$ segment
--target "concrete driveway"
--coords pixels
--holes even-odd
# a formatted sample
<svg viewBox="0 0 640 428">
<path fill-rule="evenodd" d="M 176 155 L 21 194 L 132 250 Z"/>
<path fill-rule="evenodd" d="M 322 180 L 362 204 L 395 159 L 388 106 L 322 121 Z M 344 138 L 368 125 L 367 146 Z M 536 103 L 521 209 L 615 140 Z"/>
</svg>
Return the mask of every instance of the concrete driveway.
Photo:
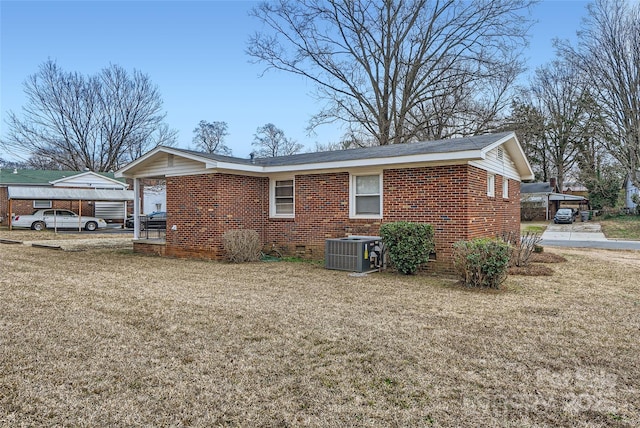
<svg viewBox="0 0 640 428">
<path fill-rule="evenodd" d="M 542 245 L 551 246 L 589 248 L 612 249 L 640 250 L 640 241 L 612 240 L 607 239 L 601 230 L 600 223 L 588 221 L 590 222 L 578 222 L 571 224 L 558 224 L 550 223 L 542 235 Z"/>
</svg>

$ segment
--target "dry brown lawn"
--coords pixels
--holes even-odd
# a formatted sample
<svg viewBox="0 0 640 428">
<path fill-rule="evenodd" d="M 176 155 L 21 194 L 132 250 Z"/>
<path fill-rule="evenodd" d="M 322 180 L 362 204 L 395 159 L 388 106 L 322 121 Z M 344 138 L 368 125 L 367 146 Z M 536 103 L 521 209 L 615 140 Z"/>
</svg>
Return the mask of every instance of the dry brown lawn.
<svg viewBox="0 0 640 428">
<path fill-rule="evenodd" d="M 454 279 L 427 275 L 407 277 L 381 273 L 358 278 L 310 264 L 281 262 L 238 265 L 140 256 L 125 250 L 52 251 L 23 245 L 0 245 L 0 426 L 119 426 L 518 426 L 639 427 L 640 423 L 640 252 L 544 249 L 567 258 L 567 262 L 547 264 L 554 272 L 552 277 L 510 276 L 500 292 L 460 288 Z"/>
</svg>

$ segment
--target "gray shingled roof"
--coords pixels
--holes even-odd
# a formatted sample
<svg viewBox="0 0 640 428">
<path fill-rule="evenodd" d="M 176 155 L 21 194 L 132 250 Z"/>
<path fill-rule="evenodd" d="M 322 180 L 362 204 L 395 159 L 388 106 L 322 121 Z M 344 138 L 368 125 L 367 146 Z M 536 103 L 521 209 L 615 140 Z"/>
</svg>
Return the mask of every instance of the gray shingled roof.
<svg viewBox="0 0 640 428">
<path fill-rule="evenodd" d="M 554 191 L 549 183 L 539 182 L 532 183 L 521 183 L 521 194 L 540 193 L 553 193 Z"/>
<path fill-rule="evenodd" d="M 477 136 L 402 144 L 322 152 L 308 153 L 268 158 L 255 158 L 253 162 L 249 159 L 225 156 L 200 152 L 189 150 L 172 148 L 172 149 L 221 162 L 241 164 L 252 164 L 264 166 L 296 165 L 318 163 L 348 161 L 356 160 L 442 153 L 449 153 L 474 150 L 481 150 L 490 145 L 513 133 L 504 131 L 503 133 L 489 134 Z"/>
</svg>

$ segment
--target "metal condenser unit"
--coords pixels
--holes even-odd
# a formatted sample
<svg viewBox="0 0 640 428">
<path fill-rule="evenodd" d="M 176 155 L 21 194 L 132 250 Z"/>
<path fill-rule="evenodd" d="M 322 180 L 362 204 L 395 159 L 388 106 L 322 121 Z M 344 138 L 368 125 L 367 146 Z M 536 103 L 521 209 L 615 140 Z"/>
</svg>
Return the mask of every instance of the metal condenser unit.
<svg viewBox="0 0 640 428">
<path fill-rule="evenodd" d="M 355 272 L 367 272 L 378 270 L 381 266 L 383 262 L 383 245 L 380 237 L 374 236 L 353 236 L 344 238 L 327 239 L 325 245 L 325 267 L 328 269 L 341 270 Z"/>
</svg>

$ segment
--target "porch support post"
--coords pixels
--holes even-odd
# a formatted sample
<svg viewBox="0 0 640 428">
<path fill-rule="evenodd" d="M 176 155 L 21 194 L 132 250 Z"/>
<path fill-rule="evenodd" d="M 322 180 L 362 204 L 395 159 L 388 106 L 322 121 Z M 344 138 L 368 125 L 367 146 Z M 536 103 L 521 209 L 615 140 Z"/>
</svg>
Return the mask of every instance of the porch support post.
<svg viewBox="0 0 640 428">
<path fill-rule="evenodd" d="M 133 239 L 139 239 L 140 233 L 140 178 L 134 178 L 133 181 L 134 200 L 133 203 L 134 228 L 134 232 Z"/>
<path fill-rule="evenodd" d="M 548 193 L 546 196 L 546 207 L 545 220 L 549 220 L 549 212 L 550 196 Z"/>
<path fill-rule="evenodd" d="M 79 200 L 78 215 L 79 216 L 78 223 L 78 231 L 80 232 L 82 229 L 82 218 L 81 220 L 82 214 L 82 200 Z"/>
</svg>

